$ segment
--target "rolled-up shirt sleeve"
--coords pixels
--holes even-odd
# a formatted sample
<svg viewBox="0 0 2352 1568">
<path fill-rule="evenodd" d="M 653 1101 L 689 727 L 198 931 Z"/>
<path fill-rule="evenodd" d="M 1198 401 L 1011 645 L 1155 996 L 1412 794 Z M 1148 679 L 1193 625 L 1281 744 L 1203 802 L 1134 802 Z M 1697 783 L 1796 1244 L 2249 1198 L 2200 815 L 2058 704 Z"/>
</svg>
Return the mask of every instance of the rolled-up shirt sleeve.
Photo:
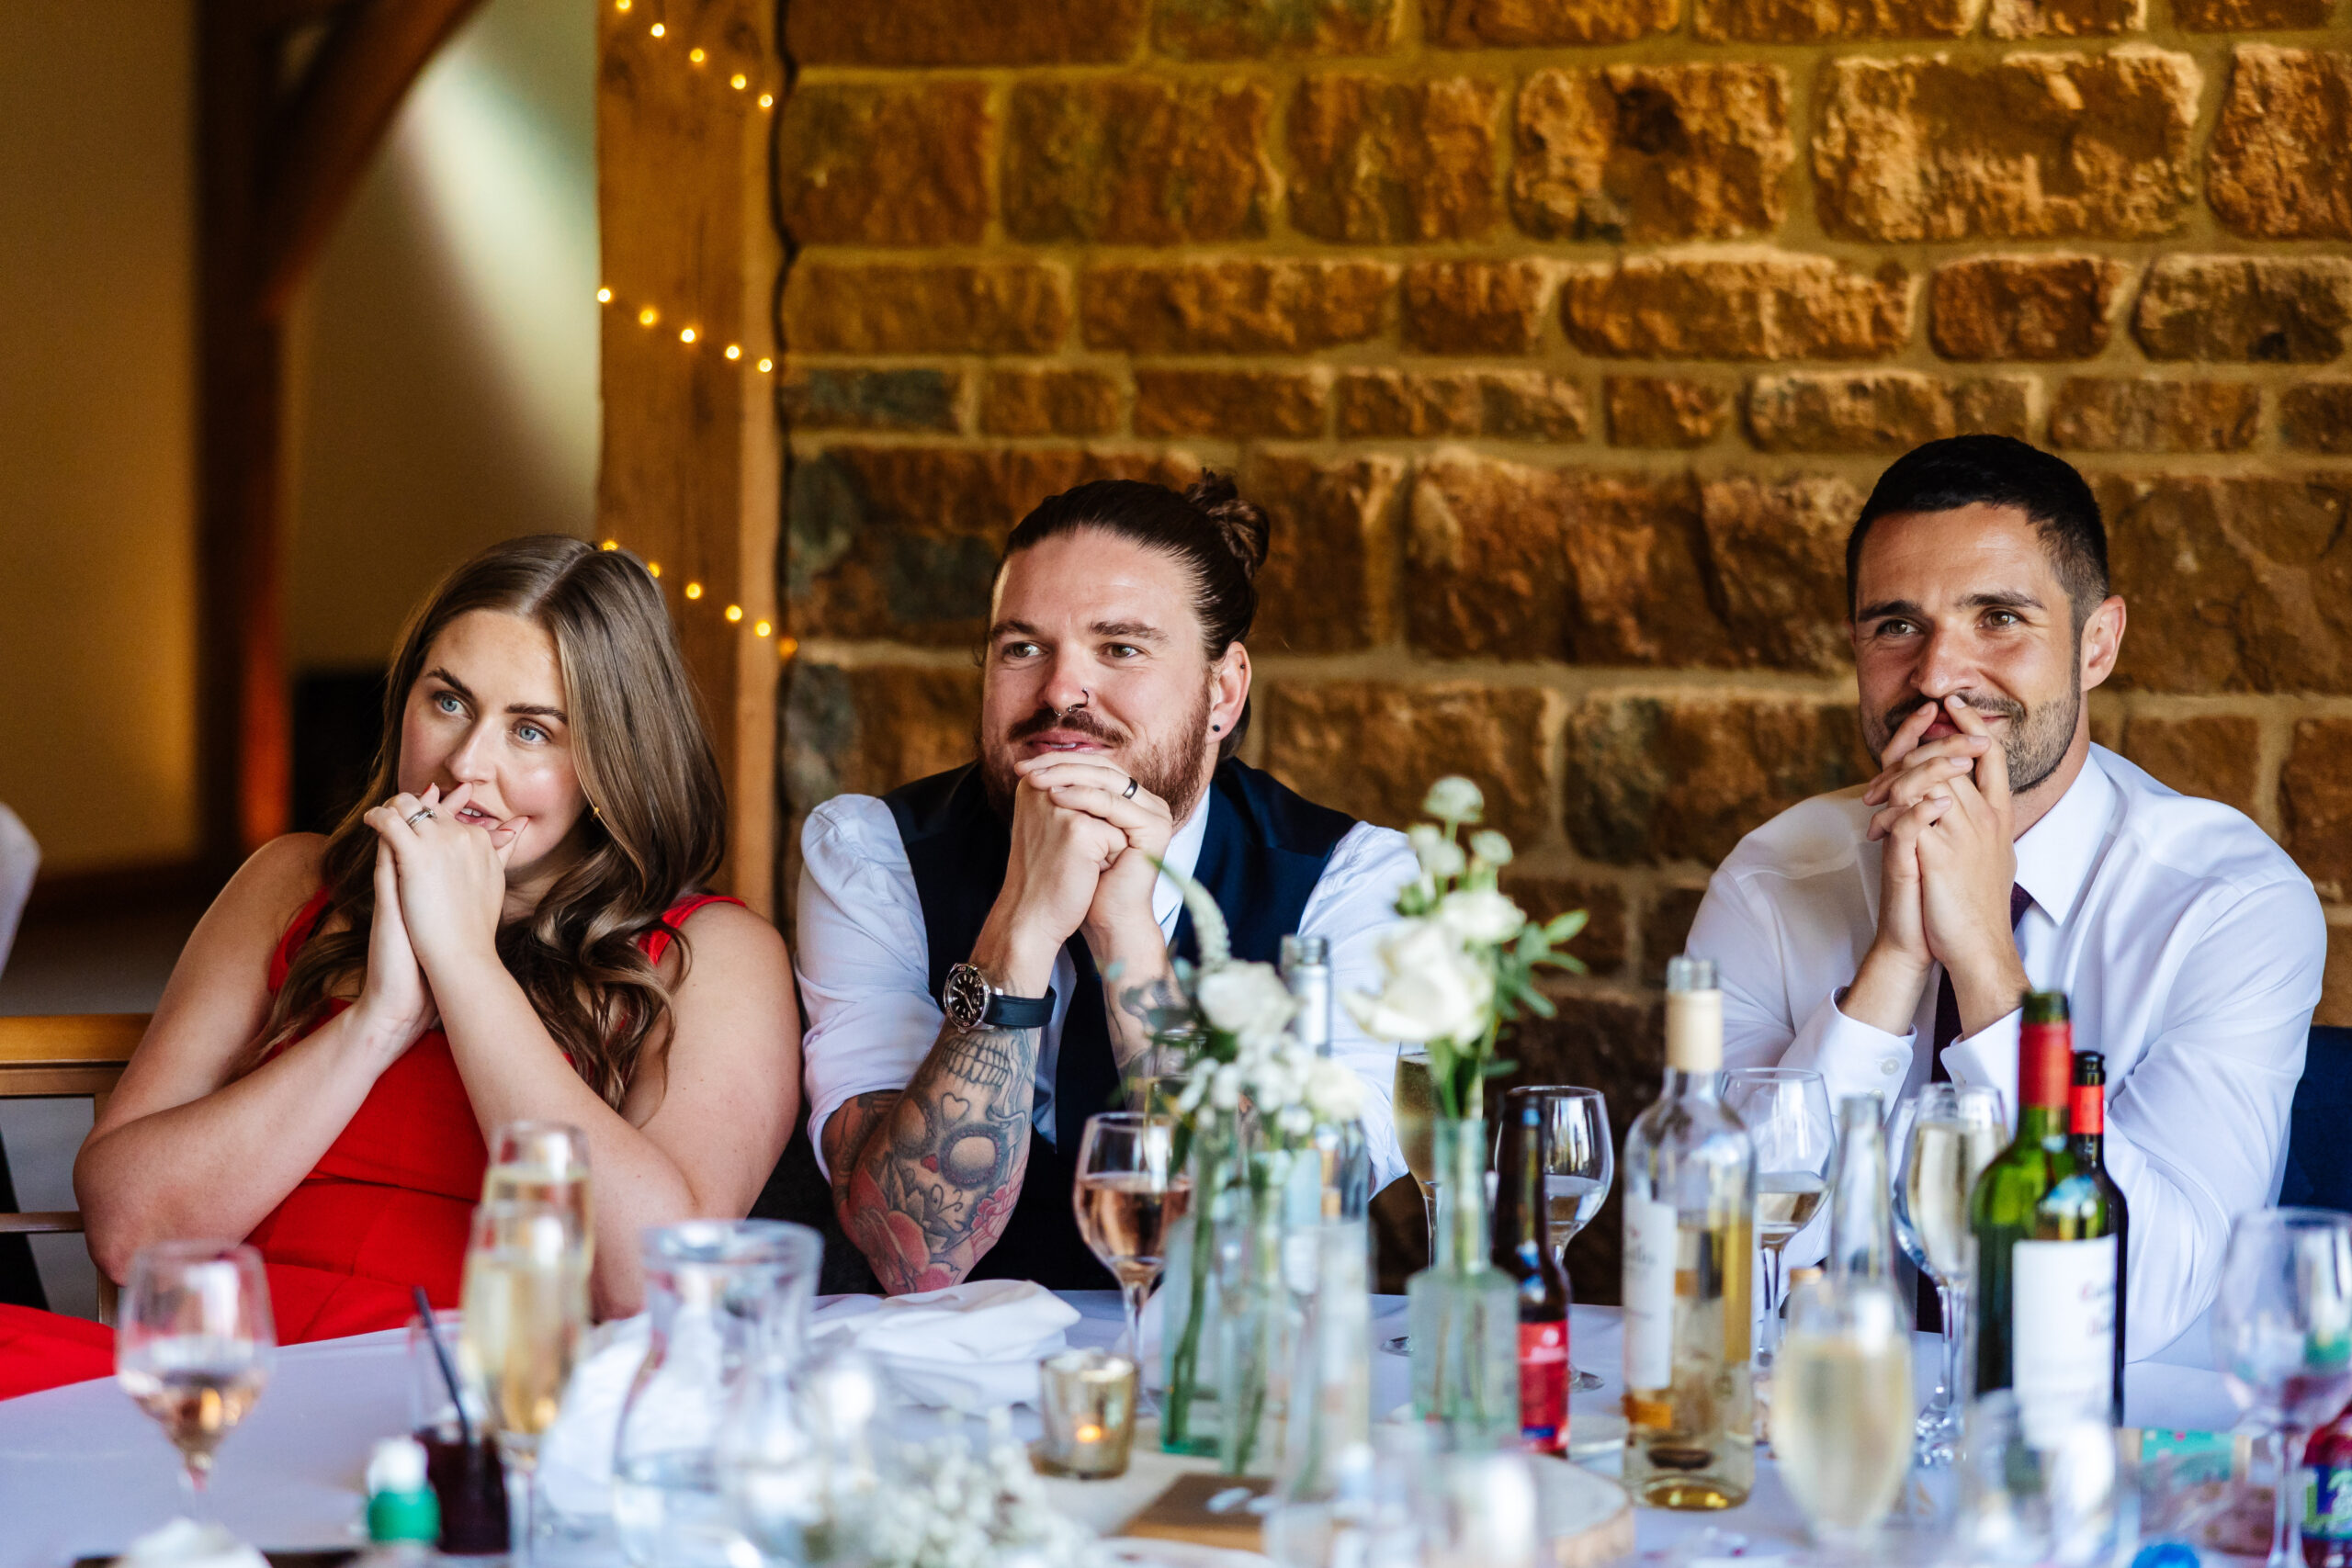
<svg viewBox="0 0 2352 1568">
<path fill-rule="evenodd" d="M 1375 992 L 1382 987 L 1377 941 L 1396 920 L 1393 904 L 1399 890 L 1419 872 L 1406 837 L 1393 829 L 1358 823 L 1336 846 L 1301 915 L 1300 933 L 1322 936 L 1329 942 L 1333 986 L 1332 1055 L 1354 1072 L 1365 1088 L 1364 1120 L 1376 1190 L 1407 1173 L 1395 1127 L 1393 1101 L 1396 1044 L 1373 1039 L 1358 1025 L 1341 999 L 1351 991 Z"/>
<path fill-rule="evenodd" d="M 944 1017 L 929 987 L 928 941 L 918 895 L 901 840 L 886 806 L 873 797 L 843 795 L 818 807 L 804 825 L 794 954 L 807 1018 L 802 1048 L 811 1142 L 830 1179 L 821 1134 L 831 1115 L 856 1094 L 905 1088 L 937 1038 Z"/>
<path fill-rule="evenodd" d="M 2213 1300 L 2232 1225 L 2238 1216 L 2276 1201 L 2293 1096 L 2303 1067 L 2311 1017 L 2320 998 L 2327 941 L 2324 917 L 2312 886 L 2300 880 L 2263 886 L 2235 901 L 2188 951 L 2189 956 L 2172 986 L 2161 1030 L 2109 1099 L 2105 1162 L 2130 1206 L 2127 1357 L 2137 1360 L 2161 1350 L 2192 1324 Z"/>
</svg>

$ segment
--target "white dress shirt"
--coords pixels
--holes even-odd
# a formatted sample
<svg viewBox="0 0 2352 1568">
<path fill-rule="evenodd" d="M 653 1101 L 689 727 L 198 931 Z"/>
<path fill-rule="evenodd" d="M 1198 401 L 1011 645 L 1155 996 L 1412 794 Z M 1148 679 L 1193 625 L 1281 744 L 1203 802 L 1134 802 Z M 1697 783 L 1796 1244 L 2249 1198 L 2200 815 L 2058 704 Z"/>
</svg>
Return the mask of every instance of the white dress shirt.
<svg viewBox="0 0 2352 1568">
<path fill-rule="evenodd" d="M 843 794 L 815 808 L 804 827 L 794 956 L 807 1014 L 802 1045 L 810 1134 L 823 1166 L 822 1127 L 841 1104 L 864 1092 L 904 1089 L 932 1048 L 944 1020 L 930 984 L 927 931 L 916 886 L 895 819 L 883 800 Z M 1374 939 L 1396 919 L 1392 906 L 1400 887 L 1418 874 L 1418 863 L 1403 834 L 1359 822 L 1337 844 L 1302 912 L 1299 932 L 1329 941 L 1334 986 L 1333 1054 L 1363 1081 L 1364 1115 L 1377 1190 L 1406 1172 L 1390 1106 L 1396 1047 L 1367 1037 L 1336 999 L 1351 989 L 1378 989 Z M 1054 1087 L 1065 1015 L 1076 969 L 1066 950 L 1057 955 L 1051 976 L 1055 1007 L 1038 1051 L 1033 1125 L 1041 1136 L 1056 1141 Z M 1207 795 L 1169 842 L 1166 863 L 1190 875 L 1197 863 L 1208 819 Z M 1175 884 L 1161 875 L 1153 891 L 1153 913 L 1171 942 L 1182 908 Z"/>
<path fill-rule="evenodd" d="M 2016 927 L 2019 956 L 2034 987 L 2068 993 L 2075 1048 L 2103 1052 L 2108 1070 L 2105 1160 L 2130 1205 L 2127 1355 L 2135 1361 L 2160 1352 L 2196 1321 L 2212 1300 L 2233 1219 L 2277 1200 L 2290 1110 L 2325 960 L 2324 918 L 2308 878 L 2256 825 L 2228 806 L 2179 795 L 2117 755 L 2095 745 L 2079 776 L 2050 811 L 2016 842 L 2018 884 L 2032 897 Z M 1836 1003 L 1875 937 L 1882 846 L 1863 837 L 1871 814 L 1859 787 L 1803 802 L 1747 836 L 1713 876 L 1687 951 L 1718 962 L 1724 996 L 1726 1066 L 1780 1065 L 1819 1069 L 1832 1099 L 1875 1089 L 1894 1114 L 1904 1095 L 1927 1080 L 1940 970 L 1931 970 L 1910 1032 L 1894 1036 L 1845 1015 Z M 1941 1053 L 1952 1081 L 1997 1087 L 2016 1124 L 2019 1013 L 2014 1011 Z"/>
</svg>

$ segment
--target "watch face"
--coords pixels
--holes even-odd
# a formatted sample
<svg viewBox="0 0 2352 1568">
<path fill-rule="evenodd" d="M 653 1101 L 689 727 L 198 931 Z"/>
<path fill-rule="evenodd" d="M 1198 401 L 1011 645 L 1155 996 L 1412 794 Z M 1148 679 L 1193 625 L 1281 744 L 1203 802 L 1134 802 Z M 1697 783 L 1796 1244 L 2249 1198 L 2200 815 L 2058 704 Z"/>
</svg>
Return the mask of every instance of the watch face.
<svg viewBox="0 0 2352 1568">
<path fill-rule="evenodd" d="M 989 986 L 979 970 L 968 964 L 954 965 L 945 980 L 943 1007 L 948 1017 L 959 1026 L 967 1030 L 978 1028 L 985 1018 L 989 999 Z"/>
</svg>

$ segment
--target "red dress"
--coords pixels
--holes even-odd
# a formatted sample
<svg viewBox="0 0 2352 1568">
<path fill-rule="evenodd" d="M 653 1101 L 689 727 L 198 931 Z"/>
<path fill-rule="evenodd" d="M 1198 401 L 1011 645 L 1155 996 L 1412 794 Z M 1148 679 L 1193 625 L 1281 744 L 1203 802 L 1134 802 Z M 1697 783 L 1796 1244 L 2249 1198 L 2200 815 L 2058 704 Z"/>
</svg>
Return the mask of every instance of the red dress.
<svg viewBox="0 0 2352 1568">
<path fill-rule="evenodd" d="M 375 1083 L 359 1108 L 314 1168 L 246 1239 L 263 1253 L 279 1344 L 294 1344 L 401 1326 L 413 1312 L 410 1288 L 421 1283 L 436 1309 L 458 1306 L 471 1212 L 480 1197 L 488 1152 L 446 1036 L 438 1028 L 421 1036 Z M 0 1304 L 0 1398 L 112 1372 L 113 1330 L 85 1320 Z M 328 895 L 322 889 L 297 914 L 272 956 L 268 982 L 273 995 L 325 911 Z M 706 904 L 741 900 L 701 894 L 680 900 L 663 913 L 673 930 Z M 671 930 L 657 928 L 639 940 L 650 959 L 659 964 L 671 940 Z M 334 999 L 321 1023 L 350 1004 Z"/>
</svg>

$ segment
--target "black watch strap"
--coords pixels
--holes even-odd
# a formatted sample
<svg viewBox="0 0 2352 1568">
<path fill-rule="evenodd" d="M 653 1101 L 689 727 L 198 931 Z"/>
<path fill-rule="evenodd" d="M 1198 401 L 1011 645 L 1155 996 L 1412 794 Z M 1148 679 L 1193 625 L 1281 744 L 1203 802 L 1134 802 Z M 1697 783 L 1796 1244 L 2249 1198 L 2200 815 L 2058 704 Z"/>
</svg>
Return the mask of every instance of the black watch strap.
<svg viewBox="0 0 2352 1568">
<path fill-rule="evenodd" d="M 997 1028 L 1026 1029 L 1042 1028 L 1050 1021 L 1057 994 L 1050 986 L 1043 998 L 1023 998 L 1011 996 L 999 992 L 992 995 L 983 1018 L 984 1026 Z"/>
</svg>

